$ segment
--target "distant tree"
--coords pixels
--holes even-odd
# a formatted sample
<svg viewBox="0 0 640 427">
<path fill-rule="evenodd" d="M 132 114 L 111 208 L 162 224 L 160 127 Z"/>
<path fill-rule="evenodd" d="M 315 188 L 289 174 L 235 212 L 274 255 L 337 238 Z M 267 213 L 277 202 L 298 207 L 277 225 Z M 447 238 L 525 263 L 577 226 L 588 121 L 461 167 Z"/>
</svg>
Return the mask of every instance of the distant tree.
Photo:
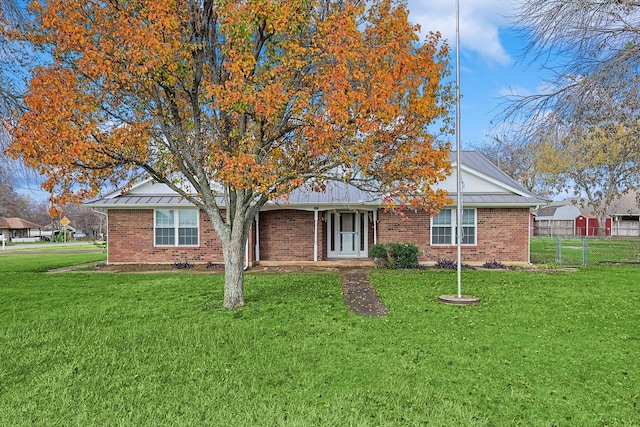
<svg viewBox="0 0 640 427">
<path fill-rule="evenodd" d="M 517 124 L 516 134 L 541 141 L 536 151 L 538 168 L 545 173 L 549 183 L 558 191 L 572 191 L 581 196 L 599 218 L 602 231 L 604 215 L 611 202 L 637 186 L 640 181 L 640 143 L 637 119 L 640 113 L 640 2 L 633 0 L 592 0 L 532 0 L 521 3 L 514 20 L 515 25 L 521 29 L 528 42 L 523 58 L 539 62 L 554 75 L 538 94 L 511 97 L 503 118 Z"/>
<path fill-rule="evenodd" d="M 15 190 L 13 182 L 13 178 L 10 173 L 8 168 L 0 162 L 0 216 L 7 217 L 16 217 L 28 220 L 37 224 L 44 225 L 49 222 L 48 208 L 46 203 L 33 200 L 27 196 L 19 194 Z"/>
<path fill-rule="evenodd" d="M 581 116 L 580 124 L 570 123 L 558 124 L 556 133 L 540 146 L 537 156 L 541 170 L 546 174 L 550 184 L 560 192 L 573 192 L 582 205 L 591 209 L 599 221 L 599 233 L 604 233 L 607 211 L 614 201 L 638 186 L 640 179 L 640 147 L 638 143 L 640 127 L 637 121 L 630 124 L 608 123 L 597 114 L 592 117 L 593 122 Z"/>
<path fill-rule="evenodd" d="M 23 110 L 22 96 L 25 89 L 29 66 L 33 57 L 32 52 L 25 40 L 20 41 L 16 39 L 16 35 L 21 33 L 27 20 L 25 6 L 26 2 L 14 0 L 0 0 L 0 166 L 12 171 L 10 178 L 19 177 L 23 181 L 35 181 L 33 171 L 28 170 L 22 163 L 13 161 L 5 154 L 5 150 L 10 144 L 11 138 L 7 131 L 7 124 L 14 123 L 16 114 Z"/>
<path fill-rule="evenodd" d="M 30 110 L 21 116 L 10 151 L 47 177 L 44 187 L 52 193 L 54 203 L 59 204 L 96 195 L 105 181 L 132 181 L 143 174 L 165 184 L 207 213 L 222 244 L 225 266 L 224 306 L 232 308 L 244 305 L 242 269 L 245 245 L 254 216 L 269 199 L 282 197 L 304 184 L 321 189 L 326 180 L 343 180 L 381 193 L 391 208 L 419 207 L 435 211 L 448 202 L 445 191 L 435 191 L 432 185 L 451 173 L 448 159 L 452 90 L 443 80 L 449 74 L 448 49 L 434 32 L 421 43 L 403 0 L 294 0 L 290 1 L 156 0 L 97 2 L 86 0 L 50 0 L 32 5 L 35 20 L 28 39 L 51 55 L 53 64 L 35 69 L 25 102 Z M 444 127 L 433 132 L 439 122 Z"/>
<path fill-rule="evenodd" d="M 540 63 L 555 76 L 545 85 L 541 93 L 524 96 L 514 96 L 506 113 L 512 118 L 519 116 L 533 132 L 537 126 L 547 126 L 555 122 L 549 120 L 549 111 L 566 118 L 587 106 L 593 105 L 595 91 L 598 102 L 609 106 L 607 117 L 615 117 L 619 114 L 636 114 L 640 106 L 638 95 L 640 56 L 640 2 L 633 0 L 594 0 L 590 1 L 576 0 L 532 0 L 521 3 L 513 22 L 522 32 L 528 43 L 522 58 Z"/>
<path fill-rule="evenodd" d="M 30 209 L 28 208 L 30 200 L 25 196 L 21 196 L 15 192 L 13 186 L 6 182 L 0 180 L 0 216 L 5 217 L 24 217 L 26 212 Z"/>
<path fill-rule="evenodd" d="M 22 26 L 24 22 L 24 14 L 20 3 L 15 0 L 2 0 L 0 3 L 0 117 L 5 118 L 12 110 L 19 109 L 21 105 L 20 98 L 20 85 L 24 70 L 21 66 L 24 60 L 29 56 L 22 45 L 9 37 L 10 32 L 14 31 Z"/>
<path fill-rule="evenodd" d="M 550 196 L 552 190 L 549 186 L 543 171 L 538 165 L 537 151 L 539 147 L 539 141 L 528 138 L 522 138 L 512 137 L 508 135 L 494 135 L 492 141 L 484 143 L 475 147 L 475 149 L 482 153 L 502 170 L 512 178 L 517 181 L 530 191 L 542 197 Z"/>
<path fill-rule="evenodd" d="M 81 231 L 86 233 L 90 236 L 97 236 L 105 231 L 103 228 L 105 224 L 104 214 L 97 213 L 88 207 L 72 203 L 63 207 L 62 211 L 64 215 L 71 221 L 71 225 L 75 227 L 77 231 Z"/>
</svg>

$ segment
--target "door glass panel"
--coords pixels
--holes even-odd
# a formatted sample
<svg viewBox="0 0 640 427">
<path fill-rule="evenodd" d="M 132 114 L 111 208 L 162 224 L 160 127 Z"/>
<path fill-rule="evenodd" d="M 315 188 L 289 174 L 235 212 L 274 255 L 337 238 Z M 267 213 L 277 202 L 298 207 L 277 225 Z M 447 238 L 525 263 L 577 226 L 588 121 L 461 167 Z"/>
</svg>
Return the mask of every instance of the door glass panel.
<svg viewBox="0 0 640 427">
<path fill-rule="evenodd" d="M 354 253 L 355 251 L 355 233 L 348 232 L 346 233 L 341 233 L 341 252 L 344 253 Z"/>
<path fill-rule="evenodd" d="M 344 213 L 340 215 L 341 223 L 341 232 L 354 232 L 355 230 L 355 223 L 354 218 L 355 214 L 351 213 Z"/>
<path fill-rule="evenodd" d="M 330 251 L 333 252 L 336 250 L 336 240 L 335 236 L 336 220 L 336 216 L 333 212 L 329 216 L 329 229 L 328 233 L 330 242 Z"/>
<path fill-rule="evenodd" d="M 367 224 L 366 217 L 366 213 L 364 213 L 359 215 L 360 219 L 360 225 L 359 229 L 360 233 L 359 234 L 360 240 L 359 251 L 364 252 L 366 248 L 365 243 L 365 236 L 367 235 L 366 230 Z"/>
</svg>

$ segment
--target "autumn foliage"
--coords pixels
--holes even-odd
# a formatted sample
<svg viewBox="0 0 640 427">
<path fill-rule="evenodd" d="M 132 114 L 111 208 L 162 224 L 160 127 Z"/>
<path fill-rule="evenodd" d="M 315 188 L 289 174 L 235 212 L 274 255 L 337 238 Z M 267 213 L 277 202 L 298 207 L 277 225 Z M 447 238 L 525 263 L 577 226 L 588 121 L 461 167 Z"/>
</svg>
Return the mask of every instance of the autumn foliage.
<svg viewBox="0 0 640 427">
<path fill-rule="evenodd" d="M 432 185 L 448 175 L 449 108 L 452 102 L 451 88 L 442 81 L 448 75 L 447 48 L 437 33 L 430 33 L 421 42 L 403 1 L 309 0 L 278 1 L 274 0 L 148 0 L 128 1 L 48 0 L 30 5 L 35 18 L 28 35 L 29 40 L 51 55 L 52 62 L 34 70 L 26 101 L 28 108 L 13 131 L 15 140 L 9 151 L 46 175 L 45 187 L 62 202 L 96 196 L 106 181 L 122 184 L 146 176 L 165 183 L 207 212 L 223 242 L 242 242 L 255 213 L 264 203 L 310 181 L 320 188 L 326 179 L 348 180 L 363 188 L 379 190 L 393 208 L 421 207 L 433 211 L 447 202 L 446 193 L 432 190 Z M 225 206 L 219 206 L 213 196 L 224 193 Z"/>
</svg>

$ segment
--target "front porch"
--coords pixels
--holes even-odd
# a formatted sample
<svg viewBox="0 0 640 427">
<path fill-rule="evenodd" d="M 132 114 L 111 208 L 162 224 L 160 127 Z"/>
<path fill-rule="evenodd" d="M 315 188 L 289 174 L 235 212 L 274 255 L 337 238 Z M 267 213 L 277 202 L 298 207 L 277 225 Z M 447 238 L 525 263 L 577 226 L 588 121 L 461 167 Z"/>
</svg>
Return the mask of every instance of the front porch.
<svg viewBox="0 0 640 427">
<path fill-rule="evenodd" d="M 253 268 L 266 267 L 264 268 L 283 267 L 294 267 L 307 268 L 311 267 L 322 268 L 371 268 L 375 267 L 373 259 L 369 258 L 359 258 L 357 259 L 353 258 L 351 259 L 330 259 L 315 261 L 259 261 L 254 263 Z"/>
<path fill-rule="evenodd" d="M 373 261 L 369 259 L 369 246 L 377 241 L 376 225 L 378 213 L 376 209 L 357 209 L 323 210 L 315 208 L 313 209 L 273 209 L 261 212 L 256 216 L 248 247 L 250 261 L 257 265 L 269 265 L 274 262 L 283 265 L 290 262 L 319 266 L 321 262 L 338 266 L 343 264 L 357 266 L 359 261 L 363 261 L 363 265 L 372 265 Z"/>
</svg>

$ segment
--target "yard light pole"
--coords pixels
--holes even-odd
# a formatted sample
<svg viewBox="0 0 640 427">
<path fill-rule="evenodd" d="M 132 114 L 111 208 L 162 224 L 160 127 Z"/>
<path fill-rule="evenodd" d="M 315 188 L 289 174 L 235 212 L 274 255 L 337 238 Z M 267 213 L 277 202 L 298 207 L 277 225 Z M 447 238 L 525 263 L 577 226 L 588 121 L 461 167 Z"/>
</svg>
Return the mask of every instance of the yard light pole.
<svg viewBox="0 0 640 427">
<path fill-rule="evenodd" d="M 456 16 L 456 109 L 455 131 L 456 137 L 456 225 L 457 269 L 457 295 L 441 295 L 438 301 L 451 304 L 477 304 L 480 299 L 472 296 L 463 296 L 461 290 L 462 274 L 461 276 L 462 264 L 461 260 L 462 254 L 461 248 L 463 235 L 462 219 L 463 215 L 462 172 L 461 155 L 460 120 L 460 57 L 459 16 L 459 0 L 455 1 L 456 6 L 455 10 Z"/>
</svg>

